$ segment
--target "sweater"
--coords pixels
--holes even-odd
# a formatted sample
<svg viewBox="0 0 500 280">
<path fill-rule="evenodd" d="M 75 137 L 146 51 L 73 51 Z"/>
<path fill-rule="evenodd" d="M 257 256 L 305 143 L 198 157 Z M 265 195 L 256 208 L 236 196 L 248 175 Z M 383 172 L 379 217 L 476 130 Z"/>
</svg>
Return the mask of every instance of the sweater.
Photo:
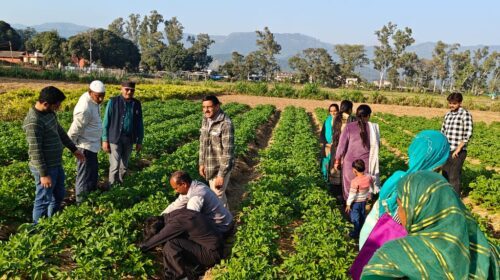
<svg viewBox="0 0 500 280">
<path fill-rule="evenodd" d="M 68 148 L 73 154 L 77 149 L 77 148 L 60 125 L 54 112 L 43 112 L 39 111 L 33 106 L 28 112 L 23 124 L 23 128 L 26 133 L 28 145 L 28 152 L 30 160 L 29 164 L 39 172 L 41 177 L 44 177 L 48 175 L 48 169 L 54 167 L 62 166 L 62 154 L 64 146 Z"/>
</svg>

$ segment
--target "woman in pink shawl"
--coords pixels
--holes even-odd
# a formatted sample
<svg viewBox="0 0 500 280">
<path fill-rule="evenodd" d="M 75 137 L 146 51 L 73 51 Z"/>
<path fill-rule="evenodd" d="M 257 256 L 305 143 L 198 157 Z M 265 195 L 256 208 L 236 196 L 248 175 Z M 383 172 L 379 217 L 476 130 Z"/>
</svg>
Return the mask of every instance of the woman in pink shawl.
<svg viewBox="0 0 500 280">
<path fill-rule="evenodd" d="M 378 153 L 380 142 L 380 137 L 378 125 L 370 122 L 371 108 L 365 104 L 361 104 L 356 111 L 356 121 L 347 124 L 340 137 L 339 143 L 336 151 L 334 168 L 339 169 L 339 165 L 346 166 L 351 166 L 353 161 L 359 159 L 363 160 L 368 168 L 367 173 L 371 175 L 374 179 L 375 188 L 373 192 L 377 193 L 380 185 L 379 177 L 378 158 Z M 343 184 L 343 195 L 345 200 L 347 200 L 351 181 L 355 176 L 350 168 L 342 168 Z"/>
</svg>

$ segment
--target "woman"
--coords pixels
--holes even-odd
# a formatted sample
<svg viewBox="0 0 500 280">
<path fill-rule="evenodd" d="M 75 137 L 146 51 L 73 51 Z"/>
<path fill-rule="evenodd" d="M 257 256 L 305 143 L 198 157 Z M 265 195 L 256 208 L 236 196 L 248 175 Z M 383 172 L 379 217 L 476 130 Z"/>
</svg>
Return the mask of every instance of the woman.
<svg viewBox="0 0 500 280">
<path fill-rule="evenodd" d="M 329 182 L 329 174 L 331 157 L 333 134 L 333 126 L 334 120 L 336 116 L 339 111 L 339 108 L 337 104 L 331 104 L 329 107 L 329 114 L 322 127 L 320 137 L 320 141 L 322 145 L 321 154 L 322 159 L 321 164 L 322 173 L 325 180 Z"/>
<path fill-rule="evenodd" d="M 357 159 L 363 160 L 368 169 L 368 173 L 374 177 L 374 181 L 378 188 L 378 160 L 379 134 L 378 125 L 369 122 L 372 110 L 367 104 L 362 104 L 357 108 L 356 115 L 356 122 L 347 123 L 341 134 L 338 146 L 336 151 L 334 168 L 338 170 L 342 161 L 342 166 L 348 167 L 352 166 L 352 162 Z M 342 168 L 343 184 L 343 198 L 347 201 L 351 180 L 355 177 L 351 168 Z"/>
<path fill-rule="evenodd" d="M 409 159 L 408 168 L 406 172 L 398 170 L 390 177 L 386 181 L 381 188 L 378 200 L 367 217 L 360 234 L 359 245 L 361 249 L 376 223 L 379 218 L 387 211 L 393 217 L 396 213 L 397 204 L 396 201 L 396 186 L 400 179 L 406 175 L 417 171 L 424 170 L 432 171 L 441 166 L 446 162 L 449 155 L 449 145 L 446 137 L 441 132 L 432 130 L 425 130 L 418 133 L 412 141 L 408 149 L 408 155 Z"/>
<path fill-rule="evenodd" d="M 499 247 L 489 243 L 477 224 L 451 186 L 441 175 L 430 171 L 420 171 L 405 176 L 397 183 L 398 211 L 401 222 L 408 232 L 408 236 L 388 242 L 379 249 L 364 268 L 361 279 L 389 279 L 393 278 L 422 279 L 500 279 L 499 264 Z"/>
</svg>

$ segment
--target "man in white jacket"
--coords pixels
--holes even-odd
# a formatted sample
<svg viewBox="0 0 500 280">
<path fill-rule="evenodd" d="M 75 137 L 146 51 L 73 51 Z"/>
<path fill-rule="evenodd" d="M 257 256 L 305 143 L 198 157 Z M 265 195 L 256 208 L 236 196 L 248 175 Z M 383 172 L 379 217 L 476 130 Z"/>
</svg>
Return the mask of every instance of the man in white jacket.
<svg viewBox="0 0 500 280">
<path fill-rule="evenodd" d="M 98 163 L 97 154 L 101 148 L 102 122 L 100 112 L 100 104 L 103 102 L 105 94 L 105 85 L 100 81 L 96 80 L 90 83 L 89 90 L 82 95 L 75 107 L 73 114 L 73 121 L 68 132 L 68 135 L 78 148 L 86 156 L 86 161 L 77 161 L 77 173 L 75 189 L 76 200 L 77 204 L 81 203 L 83 194 L 95 190 L 97 186 L 98 176 Z"/>
</svg>

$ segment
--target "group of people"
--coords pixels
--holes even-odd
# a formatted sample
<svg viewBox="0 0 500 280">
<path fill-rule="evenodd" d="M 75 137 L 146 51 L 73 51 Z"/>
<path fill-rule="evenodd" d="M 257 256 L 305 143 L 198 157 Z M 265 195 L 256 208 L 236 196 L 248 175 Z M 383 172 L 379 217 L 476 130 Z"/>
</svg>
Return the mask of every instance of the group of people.
<svg viewBox="0 0 500 280">
<path fill-rule="evenodd" d="M 417 134 L 408 148 L 408 170 L 394 172 L 383 184 L 369 214 L 365 215 L 365 203 L 377 190 L 377 173 L 368 168 L 365 172 L 366 158 L 369 165 L 372 154 L 366 156 L 369 150 L 363 143 L 364 134 L 363 130 L 352 131 L 355 120 L 360 121 L 359 107 L 355 119 L 349 117 L 350 111 L 347 106 L 342 109 L 342 105 L 351 103 L 343 100 L 339 112 L 334 104 L 330 107 L 330 115 L 323 125 L 321 140 L 324 148 L 322 170 L 324 177 L 337 189 L 342 189 L 343 196 L 338 198 L 346 200 L 346 212 L 350 212 L 354 230 L 350 233 L 351 237 L 359 238 L 359 253 L 350 270 L 353 279 L 384 279 L 397 278 L 420 279 L 460 279 L 467 278 L 490 279 L 499 279 L 500 248 L 489 242 L 460 199 L 461 171 L 466 155 L 467 144 L 472 135 L 472 116 L 461 105 L 463 98 L 460 93 L 453 93 L 448 96 L 450 111 L 445 115 L 441 131 L 425 130 Z M 347 122 L 345 128 L 334 123 L 337 119 Z M 339 169 L 345 180 L 335 180 Z M 341 142 L 332 137 L 336 133 L 340 133 Z M 377 151 L 379 141 L 370 141 L 370 148 L 377 144 Z"/>
<path fill-rule="evenodd" d="M 102 119 L 100 106 L 103 102 L 106 92 L 105 85 L 100 81 L 96 80 L 90 83 L 88 91 L 82 94 L 73 110 L 73 120 L 67 133 L 59 124 L 56 113 L 66 97 L 61 90 L 53 86 L 46 87 L 41 90 L 37 101 L 29 110 L 23 124 L 28 144 L 29 166 L 35 180 L 35 197 L 33 211 L 33 224 L 37 225 L 41 217 L 50 217 L 60 210 L 65 196 L 65 172 L 62 166 L 62 155 L 64 147 L 68 148 L 76 158 L 77 172 L 75 187 L 76 204 L 80 204 L 88 193 L 98 189 L 98 153 L 101 149 L 108 154 L 110 163 L 108 181 L 103 189 L 110 190 L 115 184 L 123 183 L 134 146 L 137 153 L 141 152 L 144 135 L 143 112 L 141 102 L 135 98 L 135 82 L 127 81 L 121 84 L 120 94 L 109 99 Z M 164 256 L 165 274 L 174 279 L 186 278 L 186 264 L 190 263 L 205 268 L 213 265 L 219 261 L 222 255 L 223 238 L 233 229 L 233 218 L 228 206 L 226 191 L 234 164 L 234 127 L 231 120 L 222 110 L 220 101 L 216 96 L 208 95 L 202 99 L 203 120 L 201 126 L 199 158 L 199 173 L 208 183 L 210 187 L 201 182 L 194 180 L 184 171 L 174 172 L 170 179 L 170 186 L 180 196 L 163 211 L 164 227 L 155 235 L 140 245 L 141 249 L 145 251 L 164 243 Z"/>
</svg>

